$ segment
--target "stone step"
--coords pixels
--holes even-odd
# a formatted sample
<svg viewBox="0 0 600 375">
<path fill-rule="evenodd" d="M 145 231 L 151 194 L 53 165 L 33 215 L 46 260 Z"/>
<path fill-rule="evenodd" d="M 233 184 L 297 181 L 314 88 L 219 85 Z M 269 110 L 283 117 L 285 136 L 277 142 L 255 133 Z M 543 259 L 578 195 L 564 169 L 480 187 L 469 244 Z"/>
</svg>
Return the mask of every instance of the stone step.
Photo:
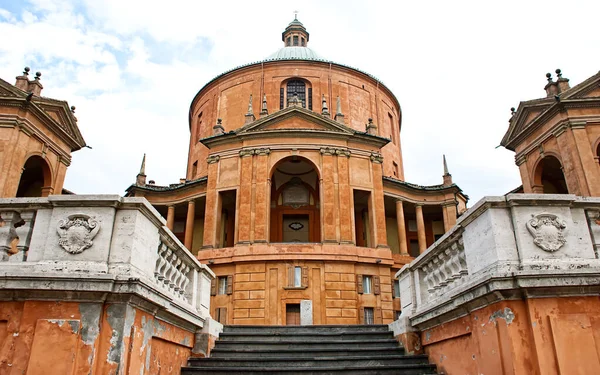
<svg viewBox="0 0 600 375">
<path fill-rule="evenodd" d="M 320 367 L 342 366 L 345 367 L 358 367 L 362 366 L 369 367 L 375 366 L 408 365 L 428 365 L 428 360 L 426 356 L 385 355 L 374 355 L 368 356 L 362 355 L 358 356 L 336 357 L 338 356 L 300 358 L 298 357 L 272 358 L 258 357 L 260 358 L 214 358 L 190 359 L 188 364 L 199 368 L 210 367 L 232 367 L 241 368 L 268 367 L 292 369 Z"/>
<path fill-rule="evenodd" d="M 404 365 L 366 366 L 326 366 L 308 367 L 292 369 L 288 368 L 266 367 L 237 367 L 233 366 L 227 367 L 183 367 L 180 375 L 201 375 L 205 374 L 226 375 L 234 374 L 257 375 L 267 373 L 290 374 L 308 375 L 308 374 L 331 375 L 337 375 L 341 374 L 348 375 L 371 375 L 378 374 L 415 375 L 435 375 L 437 374 L 435 365 L 410 364 Z"/>
<path fill-rule="evenodd" d="M 215 348 L 236 349 L 270 350 L 281 349 L 289 349 L 294 348 L 304 350 L 318 350 L 336 348 L 339 350 L 354 349 L 368 347 L 399 348 L 398 342 L 394 339 L 375 339 L 373 340 L 306 340 L 302 342 L 293 340 L 283 341 L 282 340 L 269 342 L 259 340 L 257 341 L 218 341 Z"/>
<path fill-rule="evenodd" d="M 267 334 L 275 334 L 279 333 L 294 334 L 325 332 L 331 333 L 358 332 L 390 332 L 388 325 L 382 324 L 376 325 L 355 325 L 351 326 L 343 325 L 323 325 L 301 326 L 267 326 L 245 325 L 230 325 L 224 326 L 223 333 L 242 333 L 247 334 L 253 332 L 259 332 Z"/>
<path fill-rule="evenodd" d="M 273 333 L 265 332 L 255 332 L 246 333 L 238 332 L 223 332 L 220 336 L 219 340 L 223 342 L 238 341 L 253 341 L 276 342 L 280 341 L 301 342 L 319 340 L 335 340 L 340 341 L 351 340 L 367 340 L 369 341 L 377 339 L 393 339 L 393 333 L 389 331 L 381 332 L 352 332 L 348 331 L 344 332 L 327 332 L 321 331 L 296 333 L 282 332 Z"/>
<path fill-rule="evenodd" d="M 341 350 L 339 347 L 333 347 L 317 349 L 313 348 L 309 349 L 304 349 L 292 348 L 288 349 L 258 350 L 253 348 L 247 349 L 241 349 L 233 348 L 229 349 L 218 346 L 211 351 L 211 358 L 280 358 L 286 356 L 293 356 L 297 358 L 319 357 L 320 356 L 324 357 L 331 356 L 341 357 L 361 355 L 396 354 L 404 355 L 404 349 L 395 345 L 387 347 L 373 347 L 369 346 L 358 348 L 353 348 Z"/>
</svg>

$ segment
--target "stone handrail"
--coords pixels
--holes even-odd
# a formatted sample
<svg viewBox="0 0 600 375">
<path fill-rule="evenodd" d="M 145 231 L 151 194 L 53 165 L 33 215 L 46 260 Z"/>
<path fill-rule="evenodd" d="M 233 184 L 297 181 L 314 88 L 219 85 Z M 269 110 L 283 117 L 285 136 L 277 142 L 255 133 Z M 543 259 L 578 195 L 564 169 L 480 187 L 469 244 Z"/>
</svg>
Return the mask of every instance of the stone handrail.
<svg viewBox="0 0 600 375">
<path fill-rule="evenodd" d="M 164 308 L 178 317 L 200 326 L 209 314 L 210 284 L 215 275 L 206 265 L 200 263 L 181 243 L 166 226 L 165 219 L 143 198 L 125 198 L 111 195 L 89 196 L 51 196 L 47 198 L 20 198 L 0 199 L 0 271 L 6 278 L 5 288 L 23 289 L 31 286 L 31 280 L 53 279 L 52 283 L 40 282 L 39 289 L 64 290 L 106 291 L 137 295 Z M 83 278 L 88 283 L 80 283 Z"/>
<path fill-rule="evenodd" d="M 542 294 L 559 290 L 565 294 L 600 289 L 599 279 L 600 275 L 600 198 L 585 198 L 568 195 L 511 194 L 503 197 L 486 197 L 460 217 L 455 226 L 412 262 L 404 266 L 396 275 L 400 283 L 400 296 L 402 312 L 399 326 L 423 329 L 462 315 L 466 310 L 484 306 L 494 300 L 515 297 L 514 290 L 517 285 L 520 290 L 527 289 L 528 295 Z"/>
</svg>

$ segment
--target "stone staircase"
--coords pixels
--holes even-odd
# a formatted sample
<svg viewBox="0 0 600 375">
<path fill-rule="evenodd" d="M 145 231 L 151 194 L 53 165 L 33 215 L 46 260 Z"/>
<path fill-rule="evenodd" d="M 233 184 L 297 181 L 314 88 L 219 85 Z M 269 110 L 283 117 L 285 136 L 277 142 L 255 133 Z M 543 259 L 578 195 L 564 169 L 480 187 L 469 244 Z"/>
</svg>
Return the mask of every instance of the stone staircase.
<svg viewBox="0 0 600 375">
<path fill-rule="evenodd" d="M 387 325 L 356 325 L 344 326 L 226 326 L 209 358 L 190 358 L 187 367 L 182 368 L 181 375 L 220 374 L 255 374 L 272 373 L 295 374 L 426 374 L 437 374 L 435 365 L 429 364 L 427 355 L 407 355 L 394 338 Z"/>
</svg>

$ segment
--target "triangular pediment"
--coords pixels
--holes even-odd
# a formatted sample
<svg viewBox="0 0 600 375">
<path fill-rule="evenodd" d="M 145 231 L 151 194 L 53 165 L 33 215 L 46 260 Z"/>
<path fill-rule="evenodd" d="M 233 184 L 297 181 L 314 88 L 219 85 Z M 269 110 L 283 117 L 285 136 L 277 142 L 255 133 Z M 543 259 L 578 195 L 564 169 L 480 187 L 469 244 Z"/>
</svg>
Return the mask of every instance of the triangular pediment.
<svg viewBox="0 0 600 375">
<path fill-rule="evenodd" d="M 246 134 L 256 132 L 282 132 L 299 131 L 322 132 L 333 132 L 351 135 L 355 133 L 354 130 L 340 123 L 312 111 L 298 107 L 289 107 L 285 109 L 252 122 L 244 126 L 236 131 L 237 134 Z"/>
<path fill-rule="evenodd" d="M 565 92 L 563 99 L 576 99 L 599 98 L 600 96 L 600 72 L 599 72 L 577 85 Z"/>
<path fill-rule="evenodd" d="M 0 80 L 0 97 L 25 97 L 26 93 L 16 87 L 5 81 L 1 79 Z"/>
</svg>

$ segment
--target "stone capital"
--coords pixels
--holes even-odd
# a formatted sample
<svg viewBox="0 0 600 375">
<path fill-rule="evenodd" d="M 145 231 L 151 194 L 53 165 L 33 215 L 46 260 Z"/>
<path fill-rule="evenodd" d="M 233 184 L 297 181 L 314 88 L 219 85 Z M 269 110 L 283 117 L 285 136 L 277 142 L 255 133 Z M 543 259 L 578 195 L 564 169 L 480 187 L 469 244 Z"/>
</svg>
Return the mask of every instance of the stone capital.
<svg viewBox="0 0 600 375">
<path fill-rule="evenodd" d="M 220 156 L 218 155 L 211 155 L 207 157 L 207 163 L 210 164 L 216 163 L 220 160 Z"/>
<path fill-rule="evenodd" d="M 383 162 L 383 156 L 379 153 L 371 153 L 370 158 L 370 159 L 373 163 L 382 164 Z"/>
</svg>

